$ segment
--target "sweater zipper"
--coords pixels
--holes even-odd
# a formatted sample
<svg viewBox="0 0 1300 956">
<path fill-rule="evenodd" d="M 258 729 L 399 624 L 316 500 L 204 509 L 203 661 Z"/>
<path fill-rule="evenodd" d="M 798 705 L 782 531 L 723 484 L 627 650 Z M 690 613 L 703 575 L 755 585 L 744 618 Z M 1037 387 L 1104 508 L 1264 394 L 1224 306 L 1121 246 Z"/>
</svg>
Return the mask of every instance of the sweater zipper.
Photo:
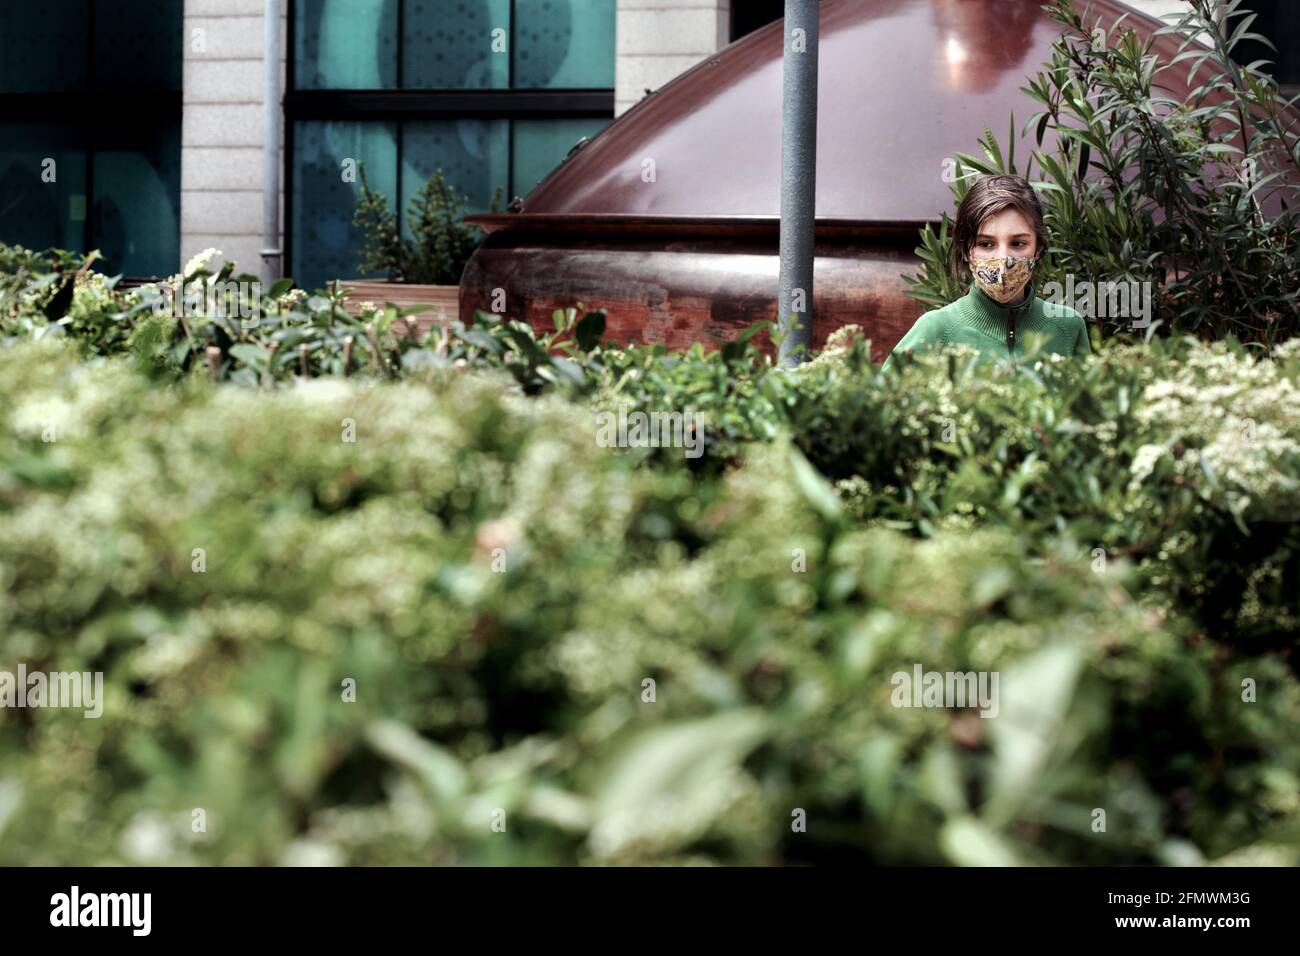
<svg viewBox="0 0 1300 956">
<path fill-rule="evenodd" d="M 1007 344 L 1009 354 L 1014 362 L 1014 349 L 1016 330 L 1016 315 L 1012 311 L 1009 316 Z"/>
</svg>

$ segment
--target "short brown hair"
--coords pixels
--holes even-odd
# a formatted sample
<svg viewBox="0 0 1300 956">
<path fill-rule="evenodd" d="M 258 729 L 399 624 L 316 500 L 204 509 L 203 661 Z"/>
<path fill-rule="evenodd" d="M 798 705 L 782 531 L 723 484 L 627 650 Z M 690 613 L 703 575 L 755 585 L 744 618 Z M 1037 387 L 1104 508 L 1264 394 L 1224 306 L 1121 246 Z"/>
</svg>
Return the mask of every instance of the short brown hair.
<svg viewBox="0 0 1300 956">
<path fill-rule="evenodd" d="M 1040 251 L 1046 252 L 1048 242 L 1041 205 L 1033 188 L 1025 178 L 1014 175 L 981 176 L 970 188 L 958 207 L 949 254 L 949 270 L 958 283 L 965 279 L 965 270 L 969 268 L 970 256 L 980 225 L 989 217 L 1010 208 L 1018 210 L 1030 223 L 1035 233 Z"/>
</svg>

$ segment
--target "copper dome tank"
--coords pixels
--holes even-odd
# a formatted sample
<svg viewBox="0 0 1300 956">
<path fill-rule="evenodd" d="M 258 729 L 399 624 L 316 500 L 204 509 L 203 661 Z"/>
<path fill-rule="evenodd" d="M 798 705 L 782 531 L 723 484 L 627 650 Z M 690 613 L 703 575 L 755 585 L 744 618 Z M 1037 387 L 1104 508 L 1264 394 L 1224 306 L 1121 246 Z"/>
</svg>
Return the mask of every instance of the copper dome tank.
<svg viewBox="0 0 1300 956">
<path fill-rule="evenodd" d="M 779 20 L 732 44 L 650 94 L 569 157 L 508 213 L 468 217 L 489 233 L 463 272 L 459 316 L 466 322 L 505 292 L 505 314 L 550 330 L 552 310 L 577 303 L 608 310 L 607 336 L 618 341 L 662 342 L 673 348 L 730 337 L 754 322 L 775 320 L 777 298 L 783 25 Z M 973 153 L 987 122 L 1004 148 L 1013 111 L 1018 129 L 1038 106 L 1020 87 L 1047 62 L 1060 29 L 1035 0 L 822 0 L 819 68 L 814 317 L 814 346 L 843 324 L 858 323 L 868 331 L 877 361 L 883 358 L 926 308 L 906 295 L 901 275 L 916 273 L 920 227 L 955 211 L 946 170 L 957 152 Z M 1125 24 L 1149 37 L 1162 23 L 1115 0 L 1091 0 L 1092 15 L 1108 26 L 1126 14 Z M 1189 89 L 1183 65 L 1158 74 L 1163 92 L 1177 99 Z M 1171 58 L 1178 49 L 1178 37 L 1161 36 L 1157 48 Z M 1033 138 L 1017 141 L 1017 156 L 1028 158 Z"/>
</svg>

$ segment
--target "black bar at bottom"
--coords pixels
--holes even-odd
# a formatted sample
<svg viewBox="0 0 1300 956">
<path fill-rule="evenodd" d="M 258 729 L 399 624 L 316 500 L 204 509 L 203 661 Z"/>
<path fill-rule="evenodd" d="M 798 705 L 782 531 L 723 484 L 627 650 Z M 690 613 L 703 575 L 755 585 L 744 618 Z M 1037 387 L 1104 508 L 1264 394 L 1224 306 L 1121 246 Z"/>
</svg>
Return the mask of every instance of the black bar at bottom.
<svg viewBox="0 0 1300 956">
<path fill-rule="evenodd" d="M 89 939 L 130 943 L 145 936 L 170 943 L 201 939 L 207 944 L 287 941 L 299 948 L 316 941 L 333 948 L 354 938 L 370 947 L 420 934 L 435 944 L 471 933 L 476 945 L 489 947 L 505 938 L 609 944 L 713 938 L 731 942 L 755 934 L 769 944 L 782 930 L 807 943 L 851 932 L 854 942 L 875 944 L 896 940 L 917 946 L 959 940 L 973 947 L 1031 938 L 1045 941 L 1105 938 L 1185 941 L 1191 936 L 1226 943 L 1287 930 L 1293 924 L 1294 871 L 1283 869 L 849 869 L 832 867 L 771 869 L 497 869 L 464 867 L 435 869 L 144 869 L 92 868 L 0 870 L 0 904 L 5 942 L 51 941 L 75 932 Z M 118 925 L 86 927 L 85 922 L 115 921 Z M 79 927 L 72 923 L 74 888 Z"/>
</svg>

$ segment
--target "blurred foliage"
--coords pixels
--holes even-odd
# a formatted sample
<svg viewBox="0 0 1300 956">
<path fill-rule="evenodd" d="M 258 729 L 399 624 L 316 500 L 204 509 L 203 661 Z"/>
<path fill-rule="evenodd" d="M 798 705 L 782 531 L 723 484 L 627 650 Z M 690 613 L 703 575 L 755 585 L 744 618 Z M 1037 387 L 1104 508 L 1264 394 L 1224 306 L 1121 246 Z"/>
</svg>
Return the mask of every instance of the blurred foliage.
<svg viewBox="0 0 1300 956">
<path fill-rule="evenodd" d="M 587 368 L 599 369 L 599 362 L 576 363 L 565 356 L 597 351 L 604 333 L 604 312 L 570 308 L 554 312 L 555 331 L 539 337 L 524 323 L 480 311 L 472 328 L 456 322 L 418 334 L 410 321 L 433 306 L 401 309 L 364 303 L 356 316 L 345 308 L 345 290 L 339 283 L 310 295 L 286 277 L 264 290 L 256 276 L 238 272 L 230 261 L 214 271 L 208 267 L 217 250 L 209 250 L 192 260 L 181 273 L 160 282 L 126 290 L 118 288 L 119 279 L 91 271 L 72 256 L 56 249 L 42 254 L 0 244 L 0 299 L 0 344 L 68 337 L 85 358 L 124 354 L 157 379 L 175 381 L 195 374 L 261 388 L 319 375 L 388 380 L 431 368 L 474 367 L 506 368 L 530 394 L 559 383 L 580 393 L 596 387 Z"/>
<path fill-rule="evenodd" d="M 712 352 L 604 342 L 603 313 L 561 309 L 547 334 L 493 314 L 418 336 L 396 334 L 397 309 L 344 313 L 337 288 L 311 296 L 284 282 L 262 294 L 201 256 L 161 287 L 124 291 L 77 256 L 0 248 L 0 670 L 104 672 L 104 717 L 57 709 L 0 709 L 0 863 L 721 863 L 1300 863 L 1300 688 L 1293 648 L 1300 610 L 1300 346 L 1286 342 L 1265 359 L 1237 343 L 1160 338 L 1077 362 L 1050 356 L 992 369 L 961 348 L 875 367 L 859 329 L 842 329 L 808 365 L 778 370 L 746 334 Z M 1000 674 L 1000 712 L 893 707 L 891 676 L 915 668 Z M 701 414 L 706 454 L 687 460 L 679 448 L 599 448 L 597 414 L 614 409 Z M 226 297 L 226 314 L 172 315 L 176 294 L 197 289 Z"/>
<path fill-rule="evenodd" d="M 0 863 L 1042 863 L 1296 862 L 1300 839 L 1300 687 L 1286 650 L 1255 640 L 1214 639 L 1174 601 L 1159 601 L 1154 555 L 1116 556 L 1097 574 L 1092 518 L 1063 510 L 1061 533 L 1043 516 L 1071 481 L 1046 474 L 1094 448 L 1128 449 L 1137 438 L 1100 436 L 1076 380 L 1044 388 L 1048 367 L 978 383 L 953 355 L 907 360 L 896 374 L 863 374 L 861 343 L 846 335 L 803 373 L 771 373 L 755 388 L 779 388 L 820 468 L 836 476 L 835 458 L 881 475 L 875 443 L 890 440 L 918 490 L 830 486 L 784 436 L 737 446 L 732 467 L 694 471 L 683 458 L 596 447 L 593 404 L 552 391 L 532 399 L 509 372 L 432 367 L 400 384 L 316 378 L 265 391 L 191 377 L 163 387 L 121 359 L 84 362 L 66 341 L 22 342 L 0 350 L 0 666 L 106 673 L 103 718 L 65 710 L 0 710 Z M 1207 510 L 1242 488 L 1294 476 L 1294 421 L 1218 486 L 1170 457 L 1136 482 L 1132 464 L 1098 454 L 1088 469 L 1127 523 L 1183 480 Z M 1245 375 L 1271 366 L 1192 345 L 1188 357 L 1123 366 L 1150 378 L 1116 428 L 1149 434 L 1179 424 L 1187 448 L 1215 433 L 1208 414 L 1187 422 L 1173 392 L 1237 363 Z M 1000 713 L 893 707 L 891 676 L 919 664 L 928 669 L 1000 673 Z M 985 514 L 919 515 L 896 501 L 955 501 L 964 494 Z M 1282 492 L 1238 508 L 1244 522 L 1278 516 L 1295 503 Z M 684 390 L 679 363 L 639 387 Z M 955 441 L 936 441 L 934 413 L 959 422 Z M 871 419 L 867 408 L 897 404 L 901 418 Z M 1270 373 L 1294 384 L 1296 356 Z M 1256 682 L 1258 701 L 1242 702 L 1243 679 Z M 1018 401 L 1024 428 L 1008 425 Z M 833 433 L 861 441 L 835 448 Z"/>
<path fill-rule="evenodd" d="M 941 527 L 1005 526 L 1026 541 L 1041 542 L 1060 536 L 1134 563 L 1133 595 L 1187 616 L 1208 635 L 1237 645 L 1290 651 L 1300 622 L 1300 339 L 1285 343 L 1269 361 L 1233 342 L 1203 344 L 1187 336 L 1112 349 L 1087 363 L 1047 354 L 1019 369 L 990 372 L 978 368 L 974 351 L 954 349 L 929 361 L 904 360 L 896 376 L 875 366 L 857 329 L 837 333 L 826 352 L 803 372 L 783 403 L 785 424 L 812 463 L 839 486 L 856 516 L 928 536 Z"/>
<path fill-rule="evenodd" d="M 1007 173 L 1025 176 L 1039 192 L 1051 245 L 1035 275 L 1038 291 L 1051 281 L 1072 289 L 1067 281 L 1151 283 L 1153 316 L 1166 332 L 1186 332 L 1207 340 L 1228 336 L 1265 349 L 1295 334 L 1300 327 L 1300 135 L 1292 102 L 1284 100 L 1260 61 L 1242 66 L 1230 55 L 1240 42 L 1253 40 L 1275 49 L 1268 39 L 1249 31 L 1256 17 L 1237 0 L 1189 0 L 1186 12 L 1145 39 L 1123 20 L 1106 24 L 1096 13 L 1081 13 L 1074 0 L 1054 0 L 1045 8 L 1062 30 L 1049 62 L 1023 88 L 1042 109 L 1025 122 L 1021 135 L 1033 128 L 1037 145 L 1023 169 L 1017 169 L 1015 116 L 1011 118 L 1005 150 L 987 126 L 978 156 L 958 152 L 953 194 L 959 204 L 977 177 Z M 908 294 L 932 307 L 941 307 L 964 294 L 963 279 L 950 273 L 951 221 L 945 213 L 938 231 L 925 226 L 917 252 L 924 263 Z M 1165 70 L 1181 82 L 1186 67 L 1195 82 L 1186 101 L 1161 93 Z M 1104 315 L 1095 318 L 1104 336 L 1128 337 L 1129 316 Z M 1178 52 L 1169 57 L 1155 47 L 1158 36 L 1180 37 Z M 1259 200 L 1273 194 L 1281 204 L 1279 215 L 1264 217 Z M 1042 149 L 1050 131 L 1051 149 Z"/>
</svg>

